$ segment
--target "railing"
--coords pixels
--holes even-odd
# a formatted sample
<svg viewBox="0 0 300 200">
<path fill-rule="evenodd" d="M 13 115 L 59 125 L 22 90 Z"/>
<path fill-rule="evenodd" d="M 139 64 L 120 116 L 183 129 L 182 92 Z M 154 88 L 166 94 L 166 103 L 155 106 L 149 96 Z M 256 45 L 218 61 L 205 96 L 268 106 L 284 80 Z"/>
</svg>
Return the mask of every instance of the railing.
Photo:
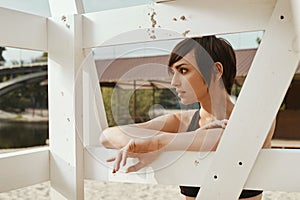
<svg viewBox="0 0 300 200">
<path fill-rule="evenodd" d="M 50 165 L 49 160 L 49 156 L 50 152 L 48 147 L 44 147 L 36 149 L 29 150 L 25 150 L 16 152 L 6 153 L 0 154 L 0 167 L 1 165 L 0 175 L 1 179 L 0 184 L 0 192 L 2 192 L 20 188 L 24 187 L 49 180 L 49 169 Z"/>
<path fill-rule="evenodd" d="M 225 1 L 200 1 L 196 0 L 186 1 L 177 0 L 150 6 L 141 6 L 84 14 L 83 3 L 79 0 L 70 1 L 50 0 L 49 2 L 52 12 L 52 18 L 45 18 L 3 8 L 0 8 L 1 46 L 9 46 L 47 51 L 49 56 L 48 68 L 50 147 L 46 148 L 0 155 L 1 192 L 48 180 L 51 181 L 51 198 L 56 199 L 83 199 L 83 179 L 113 180 L 169 184 L 185 184 L 202 185 L 201 196 L 205 199 L 234 199 L 243 187 L 287 191 L 299 191 L 300 174 L 298 172 L 300 165 L 300 150 L 259 149 L 273 120 L 299 61 L 299 42 L 295 38 L 299 38 L 300 32 L 296 27 L 300 27 L 299 1 L 271 0 L 239 1 L 235 0 Z M 114 45 L 123 43 L 150 42 L 155 37 L 150 37 L 147 28 L 153 25 L 146 11 L 153 12 L 154 9 L 157 14 L 157 21 L 164 30 L 157 27 L 155 31 L 156 40 L 175 38 L 182 38 L 187 29 L 191 29 L 188 35 L 201 35 L 258 30 L 267 30 L 238 100 L 231 118 L 216 152 L 210 153 L 196 167 L 195 160 L 200 153 L 184 152 L 168 152 L 164 154 L 148 168 L 143 170 L 147 174 L 121 174 L 114 176 L 109 173 L 110 167 L 101 160 L 116 152 L 99 147 L 98 142 L 99 134 L 107 125 L 99 86 L 95 71 L 95 66 L 90 48 L 103 45 Z M 175 23 L 172 19 L 178 13 L 187 15 L 187 20 L 182 23 Z M 215 181 L 212 177 L 216 172 L 221 178 Z M 122 37 L 111 38 L 127 31 Z M 133 30 L 137 31 L 139 35 L 132 35 Z M 241 159 L 243 165 L 237 165 Z M 182 170 L 187 174 L 177 173 Z M 168 167 L 162 169 L 161 165 Z M 216 190 L 220 193 L 210 192 Z M 261 113 L 257 114 L 257 108 Z M 256 97 L 256 102 L 252 101 Z"/>
</svg>

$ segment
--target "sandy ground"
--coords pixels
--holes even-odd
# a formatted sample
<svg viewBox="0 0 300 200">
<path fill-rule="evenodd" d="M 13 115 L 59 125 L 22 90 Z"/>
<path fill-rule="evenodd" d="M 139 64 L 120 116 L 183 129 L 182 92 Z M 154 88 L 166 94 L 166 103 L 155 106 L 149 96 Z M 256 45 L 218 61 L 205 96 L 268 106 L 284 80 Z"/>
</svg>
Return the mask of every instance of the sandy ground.
<svg viewBox="0 0 300 200">
<path fill-rule="evenodd" d="M 111 183 L 95 181 L 90 181 L 85 181 L 85 199 L 92 200 L 155 200 L 180 200 L 184 198 L 179 192 L 178 186 L 154 185 L 143 184 L 121 183 Z M 43 183 L 20 189 L 4 193 L 0 193 L 0 200 L 50 200 L 49 191 L 50 183 L 48 182 Z M 263 200 L 300 200 L 300 193 L 273 192 L 265 191 L 263 195 Z"/>
<path fill-rule="evenodd" d="M 92 200 L 159 200 L 182 200 L 183 197 L 180 193 L 178 185 L 162 185 L 140 184 L 127 183 L 105 182 L 89 180 L 85 180 L 85 199 Z M 7 192 L 0 193 L 0 200 L 50 200 L 50 182 L 47 182 Z M 264 191 L 263 196 L 263 200 L 300 200 L 300 193 L 274 192 L 268 191 Z M 21 150 L 23 149 L 0 149 L 0 154 L 3 153 Z"/>
</svg>

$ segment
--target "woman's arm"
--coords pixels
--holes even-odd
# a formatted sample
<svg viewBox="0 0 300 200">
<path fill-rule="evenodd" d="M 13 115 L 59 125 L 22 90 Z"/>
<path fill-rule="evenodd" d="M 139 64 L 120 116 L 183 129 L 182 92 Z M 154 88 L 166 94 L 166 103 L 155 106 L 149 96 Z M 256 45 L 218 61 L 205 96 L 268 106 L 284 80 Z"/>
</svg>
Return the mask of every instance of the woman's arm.
<svg viewBox="0 0 300 200">
<path fill-rule="evenodd" d="M 215 121 L 195 131 L 184 133 L 180 133 L 175 135 L 173 134 L 165 133 L 158 135 L 153 138 L 153 143 L 157 143 L 158 149 L 162 149 L 165 151 L 174 151 L 178 150 L 197 151 L 215 151 L 218 145 L 223 132 L 228 120 L 224 120 L 222 121 Z M 264 143 L 263 148 L 270 148 L 271 140 L 274 133 L 276 122 L 274 120 Z"/>
<path fill-rule="evenodd" d="M 149 164 L 159 156 L 161 152 L 168 151 L 208 151 L 215 151 L 220 139 L 224 129 L 222 128 L 215 128 L 213 129 L 207 129 L 209 130 L 200 129 L 190 132 L 175 134 L 161 132 L 157 135 L 153 137 L 146 139 L 131 139 L 126 146 L 119 151 L 116 157 L 106 160 L 109 162 L 115 161 L 114 167 L 112 172 L 115 173 L 120 169 L 121 165 L 125 167 L 128 158 L 137 158 L 139 161 L 135 164 L 127 168 L 125 172 L 132 172 L 137 171 L 142 168 Z"/>
<path fill-rule="evenodd" d="M 176 135 L 167 133 L 162 134 L 158 135 L 153 139 L 158 141 L 158 143 L 159 149 L 163 149 L 165 151 L 175 151 L 179 150 L 194 151 L 215 151 L 220 140 L 222 134 L 224 130 L 223 128 L 214 128 L 212 129 L 198 129 L 195 131 L 177 134 Z"/>
<path fill-rule="evenodd" d="M 132 124 L 134 125 L 129 125 L 119 126 L 108 128 L 103 131 L 100 137 L 100 140 L 101 144 L 107 148 L 115 148 L 119 149 L 122 148 L 128 144 L 128 142 L 132 139 L 148 139 L 157 135 L 161 132 L 153 129 L 150 129 L 142 128 L 137 125 Z"/>
<path fill-rule="evenodd" d="M 112 127 L 105 129 L 102 133 L 100 137 L 100 143 L 104 146 L 108 148 L 120 148 L 124 147 L 128 143 L 130 139 L 139 138 L 146 138 L 158 135 L 161 132 L 177 133 L 181 125 L 181 113 L 176 114 L 170 114 L 161 116 L 144 123 Z"/>
<path fill-rule="evenodd" d="M 145 153 L 157 151 L 215 151 L 224 130 L 223 128 L 215 128 L 211 129 L 197 129 L 196 131 L 174 134 L 163 132 L 153 137 L 149 138 L 141 138 L 131 139 L 127 145 L 123 149 L 123 151 L 134 153 Z"/>
</svg>

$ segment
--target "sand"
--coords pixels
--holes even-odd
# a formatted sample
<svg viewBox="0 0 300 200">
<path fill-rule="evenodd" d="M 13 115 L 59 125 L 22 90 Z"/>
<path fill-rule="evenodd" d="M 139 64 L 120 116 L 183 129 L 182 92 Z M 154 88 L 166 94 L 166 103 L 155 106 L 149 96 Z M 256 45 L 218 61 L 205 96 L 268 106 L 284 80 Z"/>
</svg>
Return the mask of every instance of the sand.
<svg viewBox="0 0 300 200">
<path fill-rule="evenodd" d="M 117 183 L 109 182 L 111 183 L 96 181 L 92 181 L 88 180 L 90 181 L 85 181 L 85 199 L 92 200 L 119 200 L 117 199 L 126 200 L 165 200 L 170 199 L 174 200 L 178 199 L 182 199 L 177 186 L 171 186 L 153 185 L 143 184 L 121 183 Z M 10 192 L 0 193 L 0 199 L 3 200 L 36 200 L 34 199 L 43 200 L 50 200 L 49 191 L 50 183 L 48 182 L 43 183 L 20 189 L 11 191 Z"/>
<path fill-rule="evenodd" d="M 182 200 L 183 197 L 180 193 L 178 185 L 161 185 L 141 184 L 125 183 L 109 182 L 105 182 L 90 180 L 85 180 L 85 199 L 92 200 L 159 200 Z M 0 200 L 50 200 L 50 182 L 46 182 L 7 192 L 0 193 Z M 300 200 L 300 193 L 264 191 L 263 196 L 263 200 Z M 0 149 L 0 154 L 3 153 L 21 150 L 22 149 Z"/>
<path fill-rule="evenodd" d="M 184 198 L 179 192 L 178 186 L 168 185 L 157 185 L 141 184 L 105 182 L 87 180 L 85 183 L 85 199 L 92 200 L 156 200 L 180 200 Z M 38 184 L 28 187 L 3 193 L 0 193 L 0 200 L 50 200 L 50 196 L 49 193 L 50 189 L 50 185 L 49 181 L 44 183 Z M 263 200 L 300 200 L 300 193 L 275 192 L 265 191 L 263 194 Z"/>
</svg>

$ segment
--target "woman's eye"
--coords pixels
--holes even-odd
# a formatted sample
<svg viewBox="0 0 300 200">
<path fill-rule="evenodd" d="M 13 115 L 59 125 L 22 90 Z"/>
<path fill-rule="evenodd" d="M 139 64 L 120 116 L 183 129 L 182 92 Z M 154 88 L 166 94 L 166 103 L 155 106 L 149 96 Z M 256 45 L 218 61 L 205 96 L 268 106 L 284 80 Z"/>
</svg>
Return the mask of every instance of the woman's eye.
<svg viewBox="0 0 300 200">
<path fill-rule="evenodd" d="M 187 73 L 188 70 L 184 68 L 180 68 L 179 71 L 182 75 L 183 74 Z"/>
</svg>

